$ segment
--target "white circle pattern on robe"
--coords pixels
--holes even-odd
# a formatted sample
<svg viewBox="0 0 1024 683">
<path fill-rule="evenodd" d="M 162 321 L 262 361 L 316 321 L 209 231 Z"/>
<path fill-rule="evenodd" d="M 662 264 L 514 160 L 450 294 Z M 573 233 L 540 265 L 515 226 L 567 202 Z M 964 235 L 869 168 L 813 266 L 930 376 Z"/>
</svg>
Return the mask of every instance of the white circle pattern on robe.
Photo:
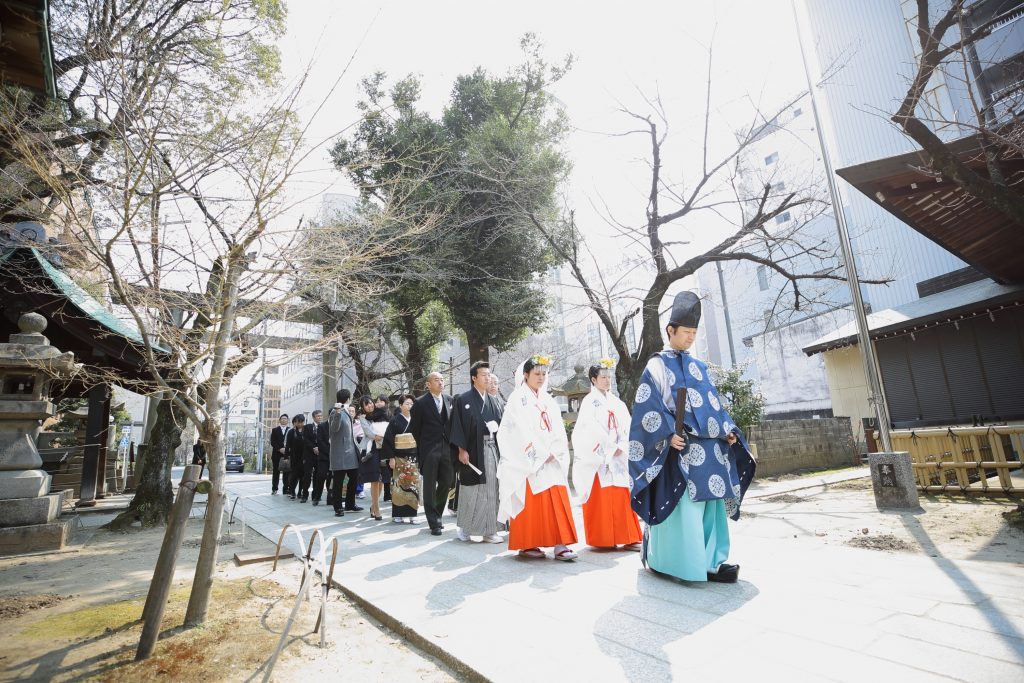
<svg viewBox="0 0 1024 683">
<path fill-rule="evenodd" d="M 741 496 L 741 487 L 738 483 L 732 486 L 733 496 L 738 500 Z"/>
<path fill-rule="evenodd" d="M 708 488 L 712 495 L 716 497 L 723 497 L 726 491 L 726 486 L 725 482 L 721 476 L 717 474 L 712 474 L 708 480 Z"/>
<path fill-rule="evenodd" d="M 647 401 L 651 395 L 651 388 L 649 384 L 645 383 L 641 383 L 637 389 L 635 397 L 635 403 L 639 404 Z"/>
<path fill-rule="evenodd" d="M 694 466 L 700 466 L 705 462 L 706 456 L 705 448 L 698 444 L 694 443 L 690 445 L 685 454 L 685 458 L 689 465 Z"/>
<path fill-rule="evenodd" d="M 720 433 L 720 427 L 718 421 L 713 417 L 708 417 L 707 423 L 707 427 L 708 433 L 710 438 L 717 438 Z"/>
<path fill-rule="evenodd" d="M 639 441 L 634 440 L 629 442 L 628 459 L 634 462 L 642 460 L 644 455 L 644 445 Z"/>
<path fill-rule="evenodd" d="M 642 427 L 649 433 L 654 433 L 662 426 L 662 415 L 656 411 L 649 411 L 642 417 Z"/>
<path fill-rule="evenodd" d="M 697 489 L 695 484 L 692 479 L 687 482 L 687 487 L 689 496 L 692 501 L 696 501 L 697 495 Z"/>
<path fill-rule="evenodd" d="M 714 454 L 717 461 L 721 464 L 727 466 L 728 460 L 720 445 L 716 442 L 714 446 Z"/>
<path fill-rule="evenodd" d="M 713 391 L 708 391 L 707 395 L 709 404 L 713 409 L 717 411 L 721 409 L 721 405 L 717 397 Z"/>
<path fill-rule="evenodd" d="M 727 516 L 731 518 L 735 516 L 738 511 L 738 506 L 734 498 L 726 498 L 725 500 L 726 512 Z"/>
<path fill-rule="evenodd" d="M 688 476 L 689 472 L 689 465 L 685 454 L 679 454 L 679 461 L 680 467 L 684 475 Z"/>
<path fill-rule="evenodd" d="M 701 393 L 694 389 L 690 388 L 687 391 L 687 402 L 688 406 L 692 406 L 694 409 L 703 406 L 703 399 Z"/>
<path fill-rule="evenodd" d="M 653 465 L 648 467 L 645 473 L 646 478 L 649 484 L 655 479 L 662 469 L 662 465 Z"/>
<path fill-rule="evenodd" d="M 688 366 L 688 370 L 691 375 L 698 381 L 703 381 L 704 377 L 702 372 L 698 366 L 695 362 L 691 361 Z"/>
<path fill-rule="evenodd" d="M 668 387 L 674 387 L 676 383 L 676 377 L 673 371 L 666 367 L 666 379 Z"/>
</svg>

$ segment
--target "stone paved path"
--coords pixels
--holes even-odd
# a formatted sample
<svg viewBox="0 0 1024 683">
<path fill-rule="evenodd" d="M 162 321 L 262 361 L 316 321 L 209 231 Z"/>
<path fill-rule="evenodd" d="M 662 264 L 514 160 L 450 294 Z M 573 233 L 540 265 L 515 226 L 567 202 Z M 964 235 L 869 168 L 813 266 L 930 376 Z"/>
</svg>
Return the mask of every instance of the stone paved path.
<svg viewBox="0 0 1024 683">
<path fill-rule="evenodd" d="M 424 520 L 417 526 L 395 525 L 388 520 L 376 523 L 363 511 L 336 520 L 330 509 L 269 495 L 267 476 L 228 475 L 230 495 L 243 497 L 249 526 L 274 541 L 285 523 L 297 524 L 306 540 L 317 527 L 326 535 L 339 534 L 342 549 L 335 577 L 348 591 L 484 677 L 493 681 L 620 680 L 653 682 L 673 680 L 736 681 L 751 676 L 761 680 L 916 681 L 950 680 L 975 681 L 1024 681 L 1024 566 L 1018 561 L 999 562 L 946 558 L 920 530 L 911 530 L 924 553 L 890 553 L 821 543 L 822 527 L 878 523 L 880 512 L 838 501 L 834 510 L 825 496 L 816 515 L 772 514 L 771 504 L 752 499 L 747 508 L 756 514 L 733 525 L 733 560 L 742 563 L 741 581 L 737 585 L 685 584 L 654 576 L 641 568 L 637 553 L 600 551 L 579 546 L 580 560 L 574 563 L 519 559 L 502 546 L 454 541 L 454 518 L 448 516 L 443 537 L 430 536 Z M 758 499 L 800 487 L 789 481 L 758 486 Z M 581 538 L 583 526 L 577 506 L 577 523 Z M 892 525 L 905 518 L 883 520 Z"/>
</svg>

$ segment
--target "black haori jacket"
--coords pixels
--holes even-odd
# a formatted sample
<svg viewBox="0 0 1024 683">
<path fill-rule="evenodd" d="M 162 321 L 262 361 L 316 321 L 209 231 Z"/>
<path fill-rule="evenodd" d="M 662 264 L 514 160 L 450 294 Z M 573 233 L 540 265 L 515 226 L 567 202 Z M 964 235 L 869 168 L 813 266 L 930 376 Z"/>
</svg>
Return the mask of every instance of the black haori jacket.
<svg viewBox="0 0 1024 683">
<path fill-rule="evenodd" d="M 455 448 L 463 448 L 468 451 L 470 462 L 483 473 L 485 470 L 483 456 L 483 440 L 487 432 L 486 422 L 493 419 L 500 424 L 504 407 L 492 398 L 486 405 L 478 392 L 473 388 L 457 397 L 454 401 L 450 442 Z M 486 483 L 485 474 L 478 474 L 469 467 L 455 460 L 460 484 L 470 486 Z"/>
</svg>

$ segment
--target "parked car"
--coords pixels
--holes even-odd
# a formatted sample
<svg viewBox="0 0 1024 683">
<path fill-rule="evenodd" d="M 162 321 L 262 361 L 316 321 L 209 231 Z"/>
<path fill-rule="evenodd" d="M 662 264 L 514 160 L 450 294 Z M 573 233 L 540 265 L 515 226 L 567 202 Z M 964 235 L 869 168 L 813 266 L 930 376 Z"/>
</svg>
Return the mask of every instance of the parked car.
<svg viewBox="0 0 1024 683">
<path fill-rule="evenodd" d="M 244 468 L 245 468 L 243 456 L 239 454 L 227 454 L 225 457 L 226 462 L 225 469 L 227 471 L 236 471 L 240 473 L 244 472 Z"/>
</svg>

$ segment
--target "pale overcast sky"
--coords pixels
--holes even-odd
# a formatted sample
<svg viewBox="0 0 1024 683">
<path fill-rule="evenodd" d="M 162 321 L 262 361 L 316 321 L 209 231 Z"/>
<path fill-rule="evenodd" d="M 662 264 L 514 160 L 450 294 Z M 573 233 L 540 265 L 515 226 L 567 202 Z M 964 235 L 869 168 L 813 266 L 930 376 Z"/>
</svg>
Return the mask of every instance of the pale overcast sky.
<svg viewBox="0 0 1024 683">
<path fill-rule="evenodd" d="M 531 30 L 545 43 L 551 62 L 571 51 L 577 62 L 569 75 L 554 88 L 576 129 L 567 141 L 567 152 L 575 167 L 565 189 L 567 202 L 576 208 L 580 225 L 597 240 L 605 229 L 594 203 L 606 203 L 622 223 L 643 222 L 648 180 L 645 162 L 646 140 L 639 136 L 616 138 L 599 135 L 633 129 L 636 123 L 617 111 L 620 105 L 642 112 L 644 105 L 639 93 L 660 94 L 670 121 L 672 142 L 665 161 L 676 181 L 692 174 L 699 146 L 707 64 L 706 45 L 714 44 L 712 148 L 733 142 L 731 132 L 751 123 L 751 101 L 770 109 L 804 88 L 790 0 L 743 0 L 651 2 L 430 2 L 343 3 L 321 0 L 293 0 L 289 3 L 288 33 L 281 44 L 285 73 L 292 80 L 311 65 L 310 81 L 304 96 L 307 117 L 354 55 L 348 74 L 324 104 L 311 129 L 310 140 L 326 140 L 357 119 L 358 80 L 379 69 L 396 78 L 412 72 L 422 77 L 424 106 L 437 114 L 443 107 L 455 78 L 480 66 L 499 74 L 521 61 L 519 38 Z M 353 192 L 340 175 L 331 168 L 325 147 L 311 155 L 301 177 L 301 192 L 310 198 L 302 210 L 313 216 L 320 204 L 317 192 Z M 698 244 L 715 239 L 713 235 L 688 235 Z"/>
<path fill-rule="evenodd" d="M 549 62 L 571 52 L 577 60 L 571 72 L 554 90 L 575 128 L 565 144 L 574 169 L 564 188 L 567 203 L 577 210 L 578 223 L 610 267 L 627 247 L 612 238 L 596 206 L 607 205 L 621 223 L 643 223 L 649 177 L 645 160 L 650 147 L 642 136 L 610 137 L 603 134 L 635 129 L 636 123 L 617 110 L 622 106 L 646 113 L 642 94 L 661 96 L 672 129 L 664 163 L 675 182 L 691 176 L 699 166 L 707 66 L 706 46 L 714 44 L 711 148 L 732 146 L 734 131 L 752 123 L 753 103 L 769 111 L 805 88 L 790 0 L 763 0 L 591 2 L 525 1 L 501 4 L 484 2 L 332 2 L 325 0 L 290 0 L 288 7 L 288 33 L 280 45 L 286 79 L 293 82 L 311 68 L 301 111 L 308 121 L 316 107 L 323 104 L 310 129 L 310 141 L 329 140 L 358 120 L 359 80 L 380 69 L 396 79 L 412 72 L 421 76 L 424 107 L 436 114 L 443 108 L 455 78 L 480 66 L 494 73 L 503 73 L 523 59 L 518 40 L 527 32 L 535 32 L 546 45 Z M 323 192 L 355 193 L 330 163 L 325 146 L 310 155 L 295 186 L 295 198 L 306 197 L 293 213 L 316 216 Z M 698 234 L 672 235 L 671 239 L 692 239 L 694 250 L 718 240 L 724 228 L 709 213 Z M 334 92 L 328 92 L 351 59 L 352 64 Z M 239 394 L 248 378 L 239 376 L 234 392 Z"/>
</svg>

